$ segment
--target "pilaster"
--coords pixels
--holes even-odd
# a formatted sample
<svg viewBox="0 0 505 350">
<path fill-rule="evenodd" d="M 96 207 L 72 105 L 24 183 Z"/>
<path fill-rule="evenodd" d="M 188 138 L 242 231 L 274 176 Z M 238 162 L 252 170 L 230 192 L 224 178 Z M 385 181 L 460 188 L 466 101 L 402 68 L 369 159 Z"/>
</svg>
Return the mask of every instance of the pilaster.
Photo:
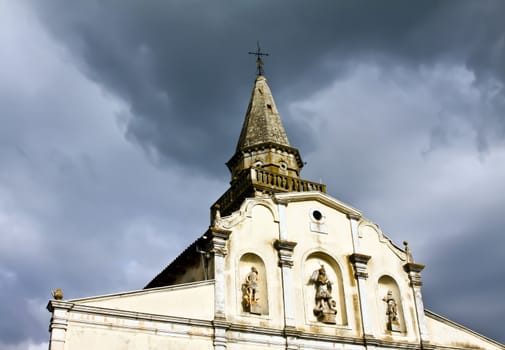
<svg viewBox="0 0 505 350">
<path fill-rule="evenodd" d="M 421 290 L 422 283 L 421 278 L 421 271 L 424 269 L 425 265 L 419 264 L 412 262 L 407 262 L 404 266 L 404 270 L 407 272 L 413 292 L 416 310 L 417 319 L 419 328 L 420 337 L 422 343 L 429 343 L 429 335 L 427 330 L 424 311 L 424 307 Z"/>
<path fill-rule="evenodd" d="M 279 267 L 281 268 L 281 272 L 283 291 L 284 310 L 285 324 L 285 328 L 295 328 L 295 322 L 294 303 L 293 286 L 291 270 L 293 265 L 293 261 L 292 257 L 296 244 L 298 243 L 285 240 L 276 240 L 273 245 L 278 252 L 279 260 Z"/>
<path fill-rule="evenodd" d="M 68 325 L 68 310 L 71 304 L 64 302 L 54 300 L 49 302 L 48 307 L 47 305 L 48 310 L 52 312 L 52 315 L 49 328 L 50 336 L 49 346 L 49 350 L 64 350 L 66 338 L 66 333 Z"/>
<path fill-rule="evenodd" d="M 225 300 L 225 258 L 227 254 L 226 243 L 232 231 L 214 226 L 210 227 L 210 236 L 211 234 L 209 251 L 213 254 L 214 262 L 215 293 L 215 319 L 226 319 Z"/>
<path fill-rule="evenodd" d="M 297 330 L 293 327 L 288 327 L 290 328 L 285 328 L 284 332 L 284 336 L 286 340 L 286 350 L 299 350 L 300 348 L 299 341 L 299 337 L 301 333 L 301 332 Z"/>
<path fill-rule="evenodd" d="M 351 214 L 347 214 L 348 219 L 350 220 L 351 230 L 351 231 L 354 253 L 358 253 L 360 250 L 359 243 L 358 224 L 360 217 L 357 215 Z"/>
<path fill-rule="evenodd" d="M 213 340 L 214 350 L 226 350 L 227 348 L 227 343 L 226 332 L 230 325 L 230 323 L 223 320 L 217 319 L 216 319 L 211 323 L 213 324 L 214 332 L 214 338 Z"/>
<path fill-rule="evenodd" d="M 274 200 L 278 205 L 279 219 L 279 239 L 282 240 L 286 240 L 287 238 L 286 217 L 286 208 L 288 204 L 287 201 L 278 199 L 274 196 L 272 196 Z"/>
<path fill-rule="evenodd" d="M 368 278 L 367 265 L 372 256 L 356 253 L 349 255 L 349 259 L 353 266 L 354 270 L 354 276 L 357 281 L 358 291 L 360 303 L 361 315 L 363 327 L 363 332 L 365 337 L 373 337 L 373 332 L 372 328 L 370 311 L 368 301 L 366 290 L 366 279 Z"/>
</svg>

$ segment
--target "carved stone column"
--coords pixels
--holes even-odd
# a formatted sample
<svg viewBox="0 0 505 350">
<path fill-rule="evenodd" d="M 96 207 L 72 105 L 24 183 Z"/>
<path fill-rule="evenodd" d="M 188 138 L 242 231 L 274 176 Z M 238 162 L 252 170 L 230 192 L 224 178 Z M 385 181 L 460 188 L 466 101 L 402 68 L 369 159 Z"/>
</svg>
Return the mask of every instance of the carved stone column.
<svg viewBox="0 0 505 350">
<path fill-rule="evenodd" d="M 225 321 L 226 317 L 226 305 L 225 274 L 225 258 L 227 254 L 226 243 L 229 238 L 231 231 L 213 225 L 210 229 L 210 242 L 209 251 L 213 254 L 214 266 L 215 292 L 214 321 L 213 320 L 214 332 L 214 349 L 219 350 L 225 350 L 227 346 L 226 335 L 226 331 L 228 327 L 228 323 Z"/>
<path fill-rule="evenodd" d="M 294 249 L 297 244 L 298 243 L 285 240 L 276 240 L 273 245 L 278 252 L 279 260 L 279 267 L 281 268 L 283 293 L 284 306 L 285 328 L 295 328 L 294 300 L 292 278 L 291 273 L 291 269 L 293 265 L 293 261 L 292 257 Z"/>
<path fill-rule="evenodd" d="M 49 346 L 49 350 L 63 350 L 65 346 L 66 334 L 68 323 L 67 315 L 68 313 L 68 309 L 73 305 L 65 302 L 57 301 L 51 301 L 48 305 L 48 310 L 52 312 L 52 316 L 49 328 L 50 336 Z"/>
<path fill-rule="evenodd" d="M 407 262 L 404 266 L 404 270 L 407 272 L 413 292 L 416 310 L 417 319 L 419 328 L 420 337 L 422 343 L 429 343 L 429 338 L 426 326 L 424 310 L 424 306 L 422 298 L 421 288 L 422 284 L 420 272 L 424 269 L 425 265 L 419 264 L 412 262 Z"/>
<path fill-rule="evenodd" d="M 365 337 L 372 337 L 373 333 L 367 295 L 366 290 L 366 280 L 368 277 L 367 268 L 367 264 L 371 257 L 372 256 L 356 253 L 355 253 L 351 255 L 350 254 L 349 259 L 353 266 L 354 270 L 354 275 L 357 281 L 360 304 L 362 322 L 363 326 L 363 332 Z"/>
</svg>

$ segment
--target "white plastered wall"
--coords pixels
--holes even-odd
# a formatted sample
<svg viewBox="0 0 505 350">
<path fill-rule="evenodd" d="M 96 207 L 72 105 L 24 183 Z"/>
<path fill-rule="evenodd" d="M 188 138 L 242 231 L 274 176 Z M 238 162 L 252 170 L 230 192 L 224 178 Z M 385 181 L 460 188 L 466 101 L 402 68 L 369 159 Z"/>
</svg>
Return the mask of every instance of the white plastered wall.
<svg viewBox="0 0 505 350">
<path fill-rule="evenodd" d="M 278 260 L 277 253 L 273 246 L 274 240 L 278 238 L 279 227 L 274 206 L 271 201 L 257 201 L 248 199 L 242 207 L 241 218 L 230 228 L 232 232 L 228 242 L 228 251 L 225 266 L 226 300 L 226 311 L 228 320 L 235 323 L 254 326 L 269 327 L 279 329 L 283 328 L 282 297 L 282 283 L 280 270 L 278 266 Z M 241 257 L 248 252 L 260 257 L 265 267 L 265 272 L 258 276 L 261 280 L 267 278 L 268 290 L 260 292 L 265 300 L 260 300 L 260 302 L 268 305 L 268 312 L 261 315 L 256 315 L 245 312 L 242 305 L 243 294 L 241 286 L 245 281 L 245 271 L 251 268 L 248 264 L 240 261 Z M 264 283 L 260 281 L 260 288 Z"/>
<path fill-rule="evenodd" d="M 164 315 L 199 319 L 204 320 L 212 320 L 214 316 L 214 290 L 213 281 L 206 281 L 202 282 L 198 282 L 138 291 L 74 300 L 69 301 L 77 304 L 112 309 L 132 311 L 160 315 Z"/>
<path fill-rule="evenodd" d="M 440 346 L 444 346 L 456 348 L 490 350 L 499 349 L 503 350 L 505 348 L 491 340 L 486 338 L 479 334 L 432 313 L 427 313 L 426 317 L 427 327 L 431 337 L 431 344 Z"/>
<path fill-rule="evenodd" d="M 392 244 L 390 240 L 384 236 L 377 226 L 364 220 L 359 227 L 359 235 L 360 253 L 372 256 L 368 263 L 368 272 L 369 276 L 366 281 L 366 285 L 368 300 L 371 310 L 371 319 L 375 337 L 395 341 L 419 342 L 419 334 L 414 299 L 408 276 L 403 267 L 406 262 L 406 258 L 404 252 Z M 389 288 L 393 291 L 396 300 L 399 305 L 400 321 L 405 323 L 401 325 L 401 332 L 388 332 L 386 329 L 387 318 L 385 314 L 386 310 L 383 299 L 386 295 Z M 389 287 L 379 282 L 380 278 L 385 276 L 395 281 Z"/>
<path fill-rule="evenodd" d="M 356 285 L 348 258 L 353 251 L 352 239 L 349 220 L 346 214 L 316 200 L 290 202 L 287 207 L 286 219 L 287 225 L 287 240 L 298 242 L 293 255 L 293 282 L 295 295 L 294 300 L 298 301 L 295 306 L 296 321 L 297 327 L 306 332 L 319 332 L 323 334 L 355 337 L 359 335 L 360 324 Z M 330 269 L 328 276 L 333 284 L 332 293 L 337 300 L 337 324 L 333 325 L 318 322 L 313 315 L 313 309 L 315 301 L 315 289 L 309 285 L 309 280 L 319 256 L 320 262 L 328 268 L 333 260 L 339 269 Z M 319 225 L 314 225 L 313 213 L 316 209 L 323 215 Z"/>
</svg>

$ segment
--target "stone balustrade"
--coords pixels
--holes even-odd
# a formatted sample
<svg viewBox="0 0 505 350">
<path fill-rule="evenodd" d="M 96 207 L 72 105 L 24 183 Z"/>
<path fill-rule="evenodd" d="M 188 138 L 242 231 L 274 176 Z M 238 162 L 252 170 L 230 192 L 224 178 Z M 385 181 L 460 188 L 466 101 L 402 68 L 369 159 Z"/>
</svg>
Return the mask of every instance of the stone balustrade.
<svg viewBox="0 0 505 350">
<path fill-rule="evenodd" d="M 216 203 L 220 205 L 221 210 L 225 216 L 238 208 L 246 197 L 253 195 L 254 191 L 260 191 L 269 193 L 282 192 L 298 192 L 317 191 L 326 193 L 326 185 L 297 178 L 272 172 L 259 168 L 251 168 L 242 172 L 233 180 L 230 188 L 220 197 Z"/>
</svg>

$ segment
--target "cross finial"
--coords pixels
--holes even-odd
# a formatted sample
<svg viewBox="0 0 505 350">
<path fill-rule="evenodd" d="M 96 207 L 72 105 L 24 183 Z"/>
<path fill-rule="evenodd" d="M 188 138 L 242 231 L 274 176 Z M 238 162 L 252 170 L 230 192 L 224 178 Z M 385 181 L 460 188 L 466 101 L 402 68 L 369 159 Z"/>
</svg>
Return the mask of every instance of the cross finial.
<svg viewBox="0 0 505 350">
<path fill-rule="evenodd" d="M 261 56 L 267 56 L 270 54 L 262 52 L 261 51 L 259 41 L 257 41 L 257 48 L 256 52 L 248 52 L 248 54 L 252 54 L 257 56 L 256 62 L 257 64 L 257 75 L 263 75 L 264 71 L 263 70 L 263 62 Z"/>
</svg>

